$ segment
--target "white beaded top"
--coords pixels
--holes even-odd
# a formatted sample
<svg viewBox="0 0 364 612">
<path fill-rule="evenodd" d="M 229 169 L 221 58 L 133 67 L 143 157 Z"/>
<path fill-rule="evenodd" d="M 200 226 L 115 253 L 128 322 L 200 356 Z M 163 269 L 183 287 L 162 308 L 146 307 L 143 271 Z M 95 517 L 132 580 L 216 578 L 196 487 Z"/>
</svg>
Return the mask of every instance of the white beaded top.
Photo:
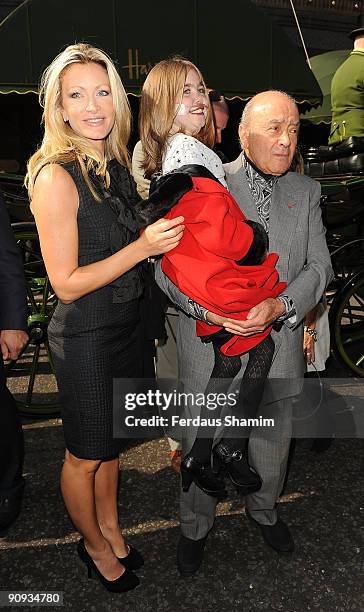
<svg viewBox="0 0 364 612">
<path fill-rule="evenodd" d="M 227 187 L 222 161 L 215 152 L 193 137 L 182 133 L 177 133 L 168 140 L 166 152 L 162 164 L 162 174 L 165 174 L 182 166 L 188 164 L 198 164 L 207 168 L 220 182 L 225 187 Z"/>
</svg>

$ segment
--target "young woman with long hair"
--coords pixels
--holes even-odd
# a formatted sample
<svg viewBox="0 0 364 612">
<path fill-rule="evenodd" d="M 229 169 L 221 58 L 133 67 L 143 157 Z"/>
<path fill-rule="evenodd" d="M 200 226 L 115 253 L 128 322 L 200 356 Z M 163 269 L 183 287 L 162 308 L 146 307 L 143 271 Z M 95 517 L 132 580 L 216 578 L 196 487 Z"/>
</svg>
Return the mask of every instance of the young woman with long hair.
<svg viewBox="0 0 364 612">
<path fill-rule="evenodd" d="M 191 188 L 181 195 L 178 203 L 166 217 L 185 216 L 185 233 L 179 246 L 162 258 L 162 269 L 178 288 L 198 304 L 217 314 L 245 320 L 251 308 L 268 297 L 277 297 L 286 285 L 279 282 L 275 266 L 278 257 L 274 253 L 267 254 L 268 241 L 266 232 L 261 225 L 247 220 L 228 191 L 222 161 L 211 149 L 214 142 L 214 129 L 211 107 L 202 75 L 196 66 L 187 60 L 178 57 L 161 61 L 149 73 L 142 90 L 140 117 L 140 133 L 144 159 L 145 178 L 162 177 L 157 181 L 156 190 L 168 184 L 171 191 L 175 174 L 181 172 L 192 176 Z M 264 385 L 274 355 L 274 343 L 270 334 L 271 326 L 259 334 L 246 338 L 235 336 L 216 326 L 211 327 L 205 322 L 197 321 L 197 332 L 204 342 L 212 342 L 215 355 L 215 363 L 205 394 L 227 392 L 229 383 L 241 370 L 240 355 L 249 351 L 249 361 L 244 373 L 235 412 L 242 416 L 255 417 L 263 395 Z M 200 425 L 195 442 L 181 463 L 182 487 L 187 492 L 192 481 L 207 494 L 220 497 L 225 495 L 223 482 L 211 466 L 211 452 L 216 465 L 223 467 L 238 490 L 244 494 L 255 492 L 261 487 L 261 479 L 248 463 L 247 445 L 235 427 L 227 428 L 223 439 L 213 447 L 215 431 L 210 411 L 203 406 L 199 417 L 208 424 Z"/>
</svg>

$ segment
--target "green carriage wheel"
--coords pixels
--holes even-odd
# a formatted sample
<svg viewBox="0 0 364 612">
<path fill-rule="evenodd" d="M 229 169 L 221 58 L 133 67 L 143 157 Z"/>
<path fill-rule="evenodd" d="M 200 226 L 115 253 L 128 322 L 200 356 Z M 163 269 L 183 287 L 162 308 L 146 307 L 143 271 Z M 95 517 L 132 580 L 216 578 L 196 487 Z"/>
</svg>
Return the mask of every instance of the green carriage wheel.
<svg viewBox="0 0 364 612">
<path fill-rule="evenodd" d="M 332 336 L 331 340 L 335 355 L 341 364 L 348 368 L 354 374 L 360 377 L 364 377 L 364 271 L 362 270 L 349 279 L 346 285 L 336 294 L 330 309 L 330 328 Z"/>
<path fill-rule="evenodd" d="M 334 272 L 334 278 L 328 287 L 327 296 L 327 300 L 330 306 L 337 293 L 341 291 L 347 284 L 349 280 L 359 272 L 364 270 L 364 238 L 357 238 L 332 249 L 330 249 L 331 261 Z"/>
<path fill-rule="evenodd" d="M 9 388 L 14 393 L 20 413 L 26 416 L 35 417 L 44 417 L 57 416 L 59 412 L 58 397 L 52 358 L 50 351 L 47 334 L 48 325 L 57 303 L 57 299 L 50 284 L 45 268 L 41 253 L 38 235 L 36 229 L 35 223 L 28 222 L 12 223 L 12 228 L 16 242 L 22 254 L 26 284 L 28 304 L 28 325 L 29 341 L 17 360 L 11 361 L 6 367 Z M 42 384 L 42 392 L 38 391 Z M 44 393 L 44 386 L 48 392 Z"/>
</svg>

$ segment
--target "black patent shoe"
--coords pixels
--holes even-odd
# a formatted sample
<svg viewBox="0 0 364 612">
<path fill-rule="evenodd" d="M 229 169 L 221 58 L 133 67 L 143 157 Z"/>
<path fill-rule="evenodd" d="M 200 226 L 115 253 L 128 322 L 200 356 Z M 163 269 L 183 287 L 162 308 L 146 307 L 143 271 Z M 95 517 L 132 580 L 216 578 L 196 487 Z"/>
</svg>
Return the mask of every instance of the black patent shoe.
<svg viewBox="0 0 364 612">
<path fill-rule="evenodd" d="M 181 463 L 182 488 L 184 492 L 188 491 L 192 482 L 193 482 L 205 493 L 212 496 L 221 498 L 226 496 L 225 486 L 223 480 L 218 476 L 214 474 L 210 464 L 201 463 L 201 462 L 191 455 L 186 455 Z"/>
<path fill-rule="evenodd" d="M 96 577 L 100 582 L 108 591 L 116 593 L 125 592 L 133 589 L 140 584 L 139 578 L 126 567 L 123 574 L 115 580 L 107 580 L 98 569 L 92 558 L 86 550 L 83 537 L 78 543 L 77 550 L 79 557 L 86 565 L 88 572 L 88 579 Z"/>
<path fill-rule="evenodd" d="M 197 572 L 202 563 L 207 536 L 198 540 L 193 540 L 181 534 L 178 544 L 177 551 L 177 566 L 179 573 L 183 576 L 191 576 Z"/>
<path fill-rule="evenodd" d="M 238 450 L 231 447 L 227 441 L 222 440 L 213 448 L 213 458 L 214 472 L 217 473 L 223 471 L 227 473 L 232 483 L 238 491 L 244 495 L 248 495 L 257 491 L 261 488 L 262 484 L 261 478 L 249 464 L 247 457 L 247 451 Z"/>
<path fill-rule="evenodd" d="M 129 552 L 126 557 L 118 557 L 119 562 L 126 568 L 130 570 L 137 570 L 141 568 L 144 564 L 144 560 L 140 552 L 135 548 L 129 545 L 128 544 Z"/>
</svg>

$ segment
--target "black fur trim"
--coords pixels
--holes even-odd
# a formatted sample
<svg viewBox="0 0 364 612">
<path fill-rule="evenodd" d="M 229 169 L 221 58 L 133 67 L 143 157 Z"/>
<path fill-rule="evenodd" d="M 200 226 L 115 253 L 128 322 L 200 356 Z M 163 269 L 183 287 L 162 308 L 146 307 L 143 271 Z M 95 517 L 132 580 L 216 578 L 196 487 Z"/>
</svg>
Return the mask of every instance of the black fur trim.
<svg viewBox="0 0 364 612">
<path fill-rule="evenodd" d="M 163 217 L 193 186 L 192 177 L 203 178 L 208 178 L 220 184 L 217 178 L 208 169 L 201 165 L 197 164 L 187 164 L 169 173 L 162 176 L 157 180 L 152 180 L 150 190 L 149 199 L 140 201 L 134 208 L 136 214 L 140 221 L 142 228 Z"/>
<path fill-rule="evenodd" d="M 266 257 L 268 251 L 269 243 L 268 239 L 268 235 L 264 228 L 262 224 L 251 220 L 247 220 L 246 222 L 253 230 L 254 236 L 253 241 L 248 251 L 244 257 L 236 262 L 239 265 L 243 265 L 247 266 L 252 265 L 258 265 L 262 263 Z"/>
<path fill-rule="evenodd" d="M 193 186 L 192 180 L 189 175 L 179 172 L 165 174 L 157 182 L 155 188 L 147 200 L 143 200 L 136 205 L 134 210 L 141 221 L 142 227 L 144 227 L 163 217 Z"/>
<path fill-rule="evenodd" d="M 187 164 L 179 168 L 174 172 L 181 172 L 187 174 L 192 177 L 203 178 L 209 178 L 221 185 L 220 181 L 216 177 L 212 172 L 205 167 L 199 164 Z"/>
<path fill-rule="evenodd" d="M 233 337 L 232 333 L 225 331 L 227 330 L 223 328 L 219 330 L 218 331 L 206 336 L 200 336 L 200 340 L 204 343 L 207 343 L 212 342 L 214 346 L 215 346 L 220 349 L 223 345 L 224 344 Z"/>
</svg>

